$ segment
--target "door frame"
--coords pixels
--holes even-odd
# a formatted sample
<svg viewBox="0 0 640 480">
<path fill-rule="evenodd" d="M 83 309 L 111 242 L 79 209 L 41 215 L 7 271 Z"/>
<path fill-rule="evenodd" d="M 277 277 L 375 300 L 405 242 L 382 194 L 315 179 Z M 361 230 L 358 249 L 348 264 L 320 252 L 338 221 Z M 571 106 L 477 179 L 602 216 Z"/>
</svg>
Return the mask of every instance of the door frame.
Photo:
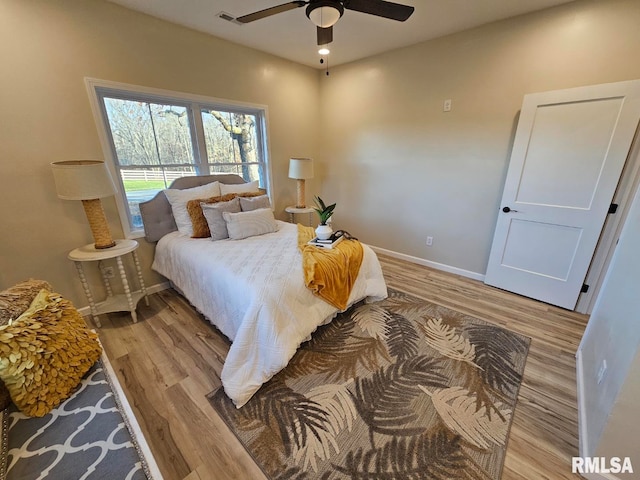
<svg viewBox="0 0 640 480">
<path fill-rule="evenodd" d="M 617 214 L 607 216 L 597 245 L 584 281 L 590 287 L 588 291 L 579 295 L 574 312 L 590 314 L 594 306 L 608 269 L 620 235 L 627 218 L 631 200 L 640 186 L 640 124 L 637 129 L 615 192 L 612 202 L 618 204 Z"/>
</svg>

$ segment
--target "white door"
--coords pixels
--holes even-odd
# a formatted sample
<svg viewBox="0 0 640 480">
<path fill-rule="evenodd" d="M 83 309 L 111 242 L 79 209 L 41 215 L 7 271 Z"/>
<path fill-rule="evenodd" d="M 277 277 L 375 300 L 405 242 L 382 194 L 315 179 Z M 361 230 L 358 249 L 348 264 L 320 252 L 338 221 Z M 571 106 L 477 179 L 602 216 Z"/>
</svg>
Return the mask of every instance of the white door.
<svg viewBox="0 0 640 480">
<path fill-rule="evenodd" d="M 516 134 L 484 283 L 569 309 L 574 309 L 579 295 L 640 119 L 640 80 L 525 95 Z"/>
</svg>

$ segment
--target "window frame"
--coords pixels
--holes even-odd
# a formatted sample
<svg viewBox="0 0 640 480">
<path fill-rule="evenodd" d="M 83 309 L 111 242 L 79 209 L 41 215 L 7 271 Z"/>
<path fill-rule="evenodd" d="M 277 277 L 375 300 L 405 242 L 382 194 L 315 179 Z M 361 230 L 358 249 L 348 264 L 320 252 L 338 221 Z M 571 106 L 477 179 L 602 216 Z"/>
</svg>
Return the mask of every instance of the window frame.
<svg viewBox="0 0 640 480">
<path fill-rule="evenodd" d="M 272 172 L 269 151 L 267 127 L 268 121 L 267 106 L 155 88 L 97 79 L 86 77 L 85 82 L 105 161 L 118 189 L 115 198 L 121 224 L 125 238 L 135 239 L 144 237 L 144 230 L 133 228 L 130 213 L 114 145 L 111 136 L 109 123 L 103 101 L 103 97 L 163 103 L 186 107 L 189 117 L 194 163 L 188 165 L 194 168 L 198 175 L 208 175 L 209 167 L 217 164 L 208 161 L 201 110 L 208 109 L 250 114 L 256 116 L 256 147 L 263 164 L 264 185 L 260 185 L 267 190 L 267 194 L 271 197 L 272 187 Z M 170 165 L 179 166 L 184 164 Z"/>
</svg>

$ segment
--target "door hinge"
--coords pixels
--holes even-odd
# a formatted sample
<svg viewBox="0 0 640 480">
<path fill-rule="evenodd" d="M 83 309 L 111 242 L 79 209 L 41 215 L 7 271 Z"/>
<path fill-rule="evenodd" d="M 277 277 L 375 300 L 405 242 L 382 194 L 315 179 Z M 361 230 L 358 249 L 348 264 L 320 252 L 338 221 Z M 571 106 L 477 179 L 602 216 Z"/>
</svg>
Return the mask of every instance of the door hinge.
<svg viewBox="0 0 640 480">
<path fill-rule="evenodd" d="M 581 289 L 581 293 L 587 293 L 589 289 L 589 285 L 587 284 L 583 284 Z"/>
<path fill-rule="evenodd" d="M 618 208 L 618 204 L 614 203 L 611 203 L 608 212 L 608 214 L 614 214 L 616 213 Z"/>
</svg>

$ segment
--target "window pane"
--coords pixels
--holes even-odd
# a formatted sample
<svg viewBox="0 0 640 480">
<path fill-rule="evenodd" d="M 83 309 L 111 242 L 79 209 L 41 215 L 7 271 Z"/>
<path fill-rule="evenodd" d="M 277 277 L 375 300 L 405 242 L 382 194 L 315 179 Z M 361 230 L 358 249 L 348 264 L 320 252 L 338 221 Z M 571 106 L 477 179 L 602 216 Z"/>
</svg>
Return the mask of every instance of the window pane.
<svg viewBox="0 0 640 480">
<path fill-rule="evenodd" d="M 135 165 L 194 164 L 194 156 L 187 110 L 184 106 L 167 105 L 105 97 L 104 102 L 118 162 L 120 166 Z"/>
<path fill-rule="evenodd" d="M 261 167 L 257 163 L 262 163 L 257 146 L 256 116 L 252 114 L 229 112 L 203 108 L 201 112 L 204 130 L 207 155 L 211 173 L 234 173 L 243 177 L 246 181 L 259 180 L 263 184 Z"/>
<path fill-rule="evenodd" d="M 193 164 L 194 160 L 193 147 L 191 139 L 189 120 L 186 108 L 181 106 L 150 104 L 153 122 L 155 129 L 160 159 L 160 164 Z"/>
<path fill-rule="evenodd" d="M 102 111 L 100 123 L 104 123 L 113 148 L 109 156 L 112 160 L 122 186 L 118 206 L 125 235 L 137 234 L 142 228 L 138 203 L 150 199 L 161 190 L 168 187 L 174 179 L 180 176 L 222 173 L 236 174 L 248 181 L 258 180 L 262 188 L 266 188 L 268 177 L 263 137 L 265 130 L 263 111 L 257 108 L 240 112 L 232 105 L 205 108 L 201 105 L 216 105 L 213 98 L 204 103 L 176 92 L 170 92 L 165 98 L 154 91 L 127 91 L 106 86 L 94 89 Z"/>
<path fill-rule="evenodd" d="M 186 107 L 166 104 L 103 97 L 112 140 L 115 150 L 116 162 L 119 168 L 127 204 L 130 226 L 134 229 L 142 228 L 142 224 L 138 204 L 149 199 L 159 191 L 168 187 L 176 177 L 196 174 L 188 111 Z M 173 165 L 186 165 L 190 166 L 178 167 L 169 167 Z"/>
<path fill-rule="evenodd" d="M 152 198 L 160 191 L 169 187 L 172 181 L 179 177 L 196 175 L 196 170 L 192 167 L 171 167 L 165 168 L 122 169 L 120 172 L 130 213 L 131 226 L 135 229 L 143 228 L 139 207 L 139 203 L 146 201 Z"/>
</svg>

